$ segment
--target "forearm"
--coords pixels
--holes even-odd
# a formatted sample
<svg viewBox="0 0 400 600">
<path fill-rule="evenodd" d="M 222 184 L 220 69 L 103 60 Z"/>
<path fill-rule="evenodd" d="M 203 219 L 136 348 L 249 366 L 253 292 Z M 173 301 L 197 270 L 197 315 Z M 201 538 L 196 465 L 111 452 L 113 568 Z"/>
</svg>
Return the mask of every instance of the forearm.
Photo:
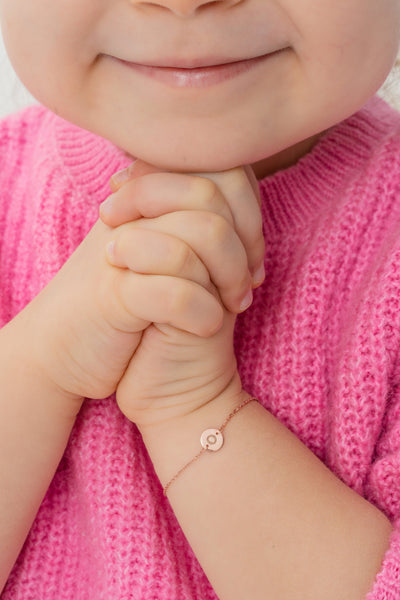
<svg viewBox="0 0 400 600">
<path fill-rule="evenodd" d="M 382 513 L 342 483 L 292 434 L 258 403 L 252 402 L 238 413 L 227 425 L 224 447 L 218 452 L 204 454 L 174 481 L 168 491 L 169 500 L 185 534 L 205 572 L 221 600 L 305 599 L 310 600 L 362 600 L 370 589 L 389 543 L 391 525 Z M 167 427 L 142 431 L 143 438 L 161 481 L 164 486 L 178 470 L 198 452 L 200 435 L 207 427 L 218 427 L 241 399 L 225 397 L 216 400 L 199 411 Z"/>
<path fill-rule="evenodd" d="M 29 358 L 32 341 L 26 328 L 23 315 L 19 316 L 0 331 L 0 591 L 3 586 L 23 544 L 64 451 L 72 428 L 83 399 L 68 397 L 48 381 Z"/>
</svg>

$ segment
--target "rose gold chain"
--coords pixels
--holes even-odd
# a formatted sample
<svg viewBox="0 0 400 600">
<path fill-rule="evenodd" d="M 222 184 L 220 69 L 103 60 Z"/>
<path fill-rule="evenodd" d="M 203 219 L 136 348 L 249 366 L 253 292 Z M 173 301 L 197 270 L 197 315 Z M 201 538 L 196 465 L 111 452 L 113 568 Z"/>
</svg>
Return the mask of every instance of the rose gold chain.
<svg viewBox="0 0 400 600">
<path fill-rule="evenodd" d="M 224 439 L 222 433 L 230 420 L 243 408 L 252 401 L 257 401 L 257 398 L 248 398 L 233 410 L 221 426 L 217 429 L 208 429 L 204 431 L 201 437 L 201 442 L 203 446 L 199 453 L 178 471 L 174 477 L 165 485 L 163 492 L 165 496 L 167 496 L 167 492 L 172 483 L 190 466 L 203 454 L 208 451 L 217 451 L 222 447 Z M 215 445 L 214 449 L 211 447 Z"/>
</svg>

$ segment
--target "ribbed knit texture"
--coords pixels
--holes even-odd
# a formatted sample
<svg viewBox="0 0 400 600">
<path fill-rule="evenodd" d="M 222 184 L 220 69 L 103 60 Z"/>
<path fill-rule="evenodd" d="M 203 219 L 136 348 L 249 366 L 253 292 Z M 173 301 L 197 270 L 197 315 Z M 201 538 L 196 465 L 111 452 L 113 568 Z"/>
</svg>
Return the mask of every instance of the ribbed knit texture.
<svg viewBox="0 0 400 600">
<path fill-rule="evenodd" d="M 400 116 L 379 99 L 374 97 L 363 109 L 326 133 L 312 151 L 295 165 L 259 182 L 263 203 L 267 279 L 255 293 L 254 305 L 237 319 L 235 347 L 244 388 L 294 432 L 344 482 L 384 511 L 395 525 L 391 544 L 368 600 L 400 600 Z M 158 481 L 137 428 L 119 412 L 114 398 L 99 400 L 86 400 L 78 417 L 67 448 L 1 598 L 9 600 L 217 600 L 214 592 L 187 542 Z M 97 220 L 99 203 L 109 195 L 108 180 L 114 172 L 129 164 L 128 158 L 110 143 L 70 124 L 40 106 L 31 107 L 0 122 L 0 324 L 4 324 L 25 306 L 55 274 Z"/>
</svg>

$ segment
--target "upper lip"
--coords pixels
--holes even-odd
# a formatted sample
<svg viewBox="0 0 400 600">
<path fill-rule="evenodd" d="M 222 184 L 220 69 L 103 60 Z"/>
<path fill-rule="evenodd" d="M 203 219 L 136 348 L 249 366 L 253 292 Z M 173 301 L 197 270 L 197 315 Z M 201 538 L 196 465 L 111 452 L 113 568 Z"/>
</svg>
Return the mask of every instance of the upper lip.
<svg viewBox="0 0 400 600">
<path fill-rule="evenodd" d="M 190 59 L 185 59 L 165 58 L 153 61 L 125 61 L 145 66 L 163 68 L 188 69 L 192 69 L 216 66 L 260 58 L 272 53 L 272 52 L 261 55 L 243 58 L 243 57 L 232 58 L 222 57 L 210 57 Z"/>
</svg>

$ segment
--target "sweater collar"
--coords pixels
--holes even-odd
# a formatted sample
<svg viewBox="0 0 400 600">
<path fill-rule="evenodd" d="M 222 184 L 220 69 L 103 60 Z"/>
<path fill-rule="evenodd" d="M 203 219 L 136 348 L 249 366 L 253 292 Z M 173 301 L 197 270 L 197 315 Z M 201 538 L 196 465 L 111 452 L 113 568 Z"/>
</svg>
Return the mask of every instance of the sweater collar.
<svg viewBox="0 0 400 600">
<path fill-rule="evenodd" d="M 125 153 L 107 140 L 77 126 L 52 113 L 48 116 L 52 121 L 51 125 L 53 130 L 56 149 L 62 164 L 64 171 L 74 185 L 76 192 L 86 199 L 90 206 L 97 209 L 98 205 L 111 194 L 109 183 L 111 176 L 118 171 L 128 166 L 132 161 Z"/>
<path fill-rule="evenodd" d="M 281 236 L 286 232 L 305 228 L 309 224 L 325 209 L 332 207 L 333 203 L 342 197 L 351 179 L 359 175 L 361 169 L 366 167 L 378 142 L 393 126 L 393 109 L 378 96 L 374 96 L 357 112 L 328 130 L 319 139 L 311 151 L 302 157 L 293 165 L 264 178 L 259 183 L 262 201 L 264 232 L 267 239 Z"/>
<path fill-rule="evenodd" d="M 351 179 L 369 159 L 378 139 L 393 125 L 393 110 L 377 96 L 373 96 L 359 111 L 330 129 L 320 138 L 310 152 L 301 158 L 293 165 L 266 177 L 259 181 L 263 212 L 264 232 L 267 238 L 279 237 L 289 230 L 304 228 L 326 205 L 331 205 Z M 109 179 L 115 172 L 128 166 L 132 161 L 125 153 L 110 142 L 70 123 L 51 113 L 49 117 L 53 122 L 57 151 L 65 169 L 79 192 L 86 197 L 89 203 L 97 205 L 110 194 Z"/>
</svg>

